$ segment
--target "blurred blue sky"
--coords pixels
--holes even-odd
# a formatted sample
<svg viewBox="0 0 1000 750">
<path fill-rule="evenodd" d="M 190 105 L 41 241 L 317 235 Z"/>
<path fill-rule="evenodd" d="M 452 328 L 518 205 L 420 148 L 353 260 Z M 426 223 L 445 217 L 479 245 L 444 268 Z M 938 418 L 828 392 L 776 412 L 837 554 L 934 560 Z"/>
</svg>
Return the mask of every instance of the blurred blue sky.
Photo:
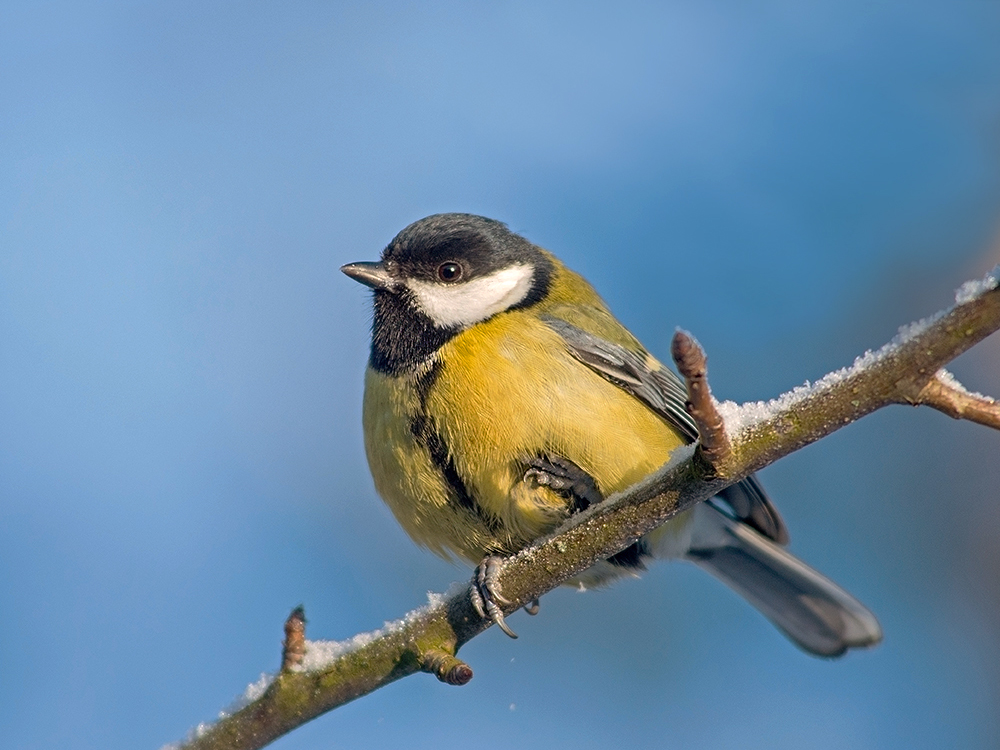
<svg viewBox="0 0 1000 750">
<path fill-rule="evenodd" d="M 1000 5 L 990 2 L 500 3 L 7 3 L 0 14 L 0 720 L 6 748 L 154 748 L 181 737 L 278 664 L 282 619 L 303 602 L 314 638 L 341 638 L 382 625 L 469 573 L 412 546 L 374 494 L 362 454 L 360 404 L 369 315 L 364 291 L 336 271 L 343 262 L 373 258 L 403 225 L 433 211 L 473 211 L 503 220 L 586 274 L 637 335 L 664 358 L 675 325 L 691 329 L 708 349 L 717 396 L 737 400 L 768 398 L 888 340 L 899 325 L 949 304 L 954 287 L 1000 260 Z M 827 663 L 800 654 L 744 603 L 701 572 L 678 563 L 602 592 L 549 594 L 538 618 L 514 617 L 517 643 L 492 630 L 462 651 L 477 677 L 462 690 L 416 675 L 321 718 L 275 744 L 275 748 L 439 746 L 479 737 L 522 748 L 638 744 L 669 748 L 988 748 L 1000 745 L 1000 438 L 985 429 L 902 407 L 876 414 L 762 473 L 792 528 L 792 549 L 858 595 L 882 618 L 887 640 L 878 649 Z M 970 388 L 1000 394 L 1000 343 L 991 340 L 953 367 Z"/>
</svg>

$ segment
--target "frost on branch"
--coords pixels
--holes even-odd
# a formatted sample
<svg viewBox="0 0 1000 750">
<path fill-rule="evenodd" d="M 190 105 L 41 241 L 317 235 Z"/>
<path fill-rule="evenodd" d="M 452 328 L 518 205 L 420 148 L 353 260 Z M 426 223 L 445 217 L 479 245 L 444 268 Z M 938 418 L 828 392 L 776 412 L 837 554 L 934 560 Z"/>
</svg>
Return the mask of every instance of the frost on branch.
<svg viewBox="0 0 1000 750">
<path fill-rule="evenodd" d="M 967 281 L 956 291 L 955 297 L 956 305 L 962 305 L 973 301 L 984 294 L 997 288 L 1000 283 L 1000 264 L 997 264 L 983 279 Z"/>
</svg>

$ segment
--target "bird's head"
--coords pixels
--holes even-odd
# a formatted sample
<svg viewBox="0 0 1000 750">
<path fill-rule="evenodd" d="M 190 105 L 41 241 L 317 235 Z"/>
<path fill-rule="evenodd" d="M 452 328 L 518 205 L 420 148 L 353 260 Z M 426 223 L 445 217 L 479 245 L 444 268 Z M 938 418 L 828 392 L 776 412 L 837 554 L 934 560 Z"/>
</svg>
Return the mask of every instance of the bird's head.
<svg viewBox="0 0 1000 750">
<path fill-rule="evenodd" d="M 387 245 L 379 262 L 355 262 L 340 268 L 345 274 L 374 290 L 372 365 L 379 370 L 392 371 L 423 362 L 451 337 L 472 326 L 505 311 L 527 307 L 543 299 L 548 291 L 553 271 L 552 261 L 544 252 L 497 221 L 476 215 L 452 213 L 432 215 L 407 226 Z"/>
</svg>

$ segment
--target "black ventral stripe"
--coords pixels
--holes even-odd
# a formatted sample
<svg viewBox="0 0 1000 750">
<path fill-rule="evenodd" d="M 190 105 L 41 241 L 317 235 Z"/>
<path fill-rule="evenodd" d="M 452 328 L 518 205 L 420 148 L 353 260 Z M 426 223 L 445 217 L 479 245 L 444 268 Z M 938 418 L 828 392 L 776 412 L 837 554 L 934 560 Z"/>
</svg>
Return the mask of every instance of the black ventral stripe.
<svg viewBox="0 0 1000 750">
<path fill-rule="evenodd" d="M 484 511 L 469 491 L 457 469 L 444 440 L 434 426 L 432 420 L 422 414 L 412 419 L 410 426 L 411 432 L 418 442 L 425 446 L 433 463 L 438 470 L 453 493 L 451 499 L 455 504 L 476 516 L 491 533 L 495 534 L 501 531 L 498 519 Z"/>
</svg>

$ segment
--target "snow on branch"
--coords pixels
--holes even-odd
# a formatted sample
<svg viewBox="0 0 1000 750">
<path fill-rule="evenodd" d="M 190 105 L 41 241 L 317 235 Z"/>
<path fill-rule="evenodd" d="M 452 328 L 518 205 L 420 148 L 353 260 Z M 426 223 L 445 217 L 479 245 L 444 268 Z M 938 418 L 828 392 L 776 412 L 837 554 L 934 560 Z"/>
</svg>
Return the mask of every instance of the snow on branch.
<svg viewBox="0 0 1000 750">
<path fill-rule="evenodd" d="M 693 339 L 679 331 L 674 346 L 681 371 L 687 381 L 692 414 L 698 424 L 703 444 L 676 449 L 665 466 L 626 491 L 575 515 L 554 533 L 504 561 L 501 575 L 507 615 L 528 604 L 575 574 L 626 548 L 637 538 L 745 476 L 888 404 L 925 404 L 953 416 L 1000 429 L 1000 404 L 991 398 L 966 392 L 943 366 L 1000 328 L 1000 265 L 982 280 L 965 283 L 957 292 L 955 306 L 902 329 L 893 340 L 878 350 L 861 355 L 852 365 L 762 404 L 716 404 L 709 394 L 703 352 Z M 472 678 L 472 669 L 455 657 L 459 647 L 492 625 L 473 610 L 467 582 L 442 595 L 429 595 L 429 604 L 378 630 L 341 642 L 305 641 L 305 618 L 299 609 L 288 620 L 282 669 L 250 686 L 239 705 L 223 713 L 214 725 L 200 725 L 176 750 L 248 750 L 260 748 L 316 716 L 417 671 L 429 672 L 448 684 L 463 685 Z"/>
<path fill-rule="evenodd" d="M 948 363 L 1000 327 L 1000 264 L 981 280 L 966 282 L 956 293 L 956 304 L 927 318 L 901 327 L 896 337 L 876 351 L 858 356 L 852 365 L 827 375 L 815 383 L 798 387 L 767 403 L 757 402 L 738 406 L 729 401 L 719 405 L 730 436 L 741 435 L 736 465 L 744 464 L 754 471 L 888 404 L 931 405 L 957 418 L 971 419 L 996 428 L 996 420 L 988 421 L 984 413 L 996 408 L 996 402 L 978 394 L 966 394 L 968 398 L 959 398 L 960 384 L 938 378 L 938 373 Z M 939 391 L 947 391 L 962 407 L 942 408 L 945 398 Z M 942 385 L 927 385 L 939 379 Z"/>
</svg>

